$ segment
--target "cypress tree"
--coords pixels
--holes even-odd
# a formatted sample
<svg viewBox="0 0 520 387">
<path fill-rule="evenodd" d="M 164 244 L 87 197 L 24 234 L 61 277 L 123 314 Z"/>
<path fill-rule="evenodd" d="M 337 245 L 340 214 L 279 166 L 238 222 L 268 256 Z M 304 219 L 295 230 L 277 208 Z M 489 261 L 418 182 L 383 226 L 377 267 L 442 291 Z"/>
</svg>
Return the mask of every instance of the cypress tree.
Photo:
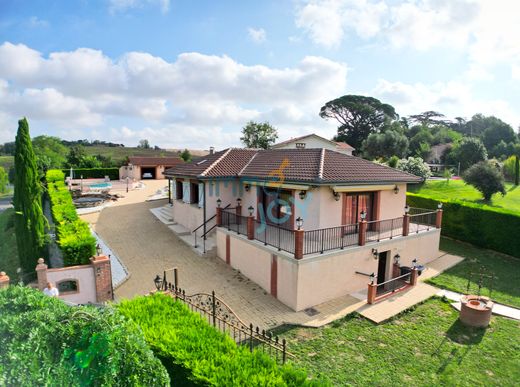
<svg viewBox="0 0 520 387">
<path fill-rule="evenodd" d="M 39 179 L 35 154 L 33 150 L 32 144 L 29 132 L 29 125 L 25 117 L 18 122 L 19 124 L 15 145 L 15 170 L 16 170 L 14 182 L 14 206 L 16 214 L 15 219 L 15 228 L 18 252 L 21 265 L 25 272 L 33 272 L 42 251 L 45 239 L 44 222 L 41 197 L 42 189 Z"/>
</svg>

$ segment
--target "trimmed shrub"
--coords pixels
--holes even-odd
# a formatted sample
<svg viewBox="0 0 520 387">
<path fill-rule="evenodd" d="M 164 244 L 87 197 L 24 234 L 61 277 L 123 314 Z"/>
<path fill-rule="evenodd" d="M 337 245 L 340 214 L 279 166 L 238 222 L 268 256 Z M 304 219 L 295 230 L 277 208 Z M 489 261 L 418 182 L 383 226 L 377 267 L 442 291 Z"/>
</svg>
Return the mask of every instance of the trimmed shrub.
<svg viewBox="0 0 520 387">
<path fill-rule="evenodd" d="M 126 320 L 116 309 L 109 307 L 101 309 L 89 306 L 79 307 L 71 307 L 58 299 L 49 297 L 37 290 L 20 286 L 11 286 L 0 290 L 0 373 L 0 385 L 7 386 L 165 386 L 169 384 L 168 375 L 165 369 L 147 345 L 142 334 L 134 324 Z"/>
<path fill-rule="evenodd" d="M 187 306 L 169 296 L 159 293 L 154 295 L 136 298 L 129 301 L 122 301 L 118 306 L 119 311 L 140 326 L 149 345 L 170 372 L 172 384 L 183 385 L 191 383 L 216 386 L 298 386 L 329 385 L 323 381 L 309 381 L 304 371 L 294 369 L 291 365 L 278 366 L 275 361 L 262 352 L 257 351 L 251 352 L 245 346 L 237 346 L 229 336 L 213 328 L 197 313 L 191 312 Z"/>
<path fill-rule="evenodd" d="M 49 197 L 51 204 L 52 215 L 55 223 L 58 247 L 62 250 L 65 266 L 70 266 L 90 263 L 89 259 L 95 254 L 96 248 L 96 240 L 91 233 L 87 223 L 80 219 L 77 214 L 71 195 L 64 181 L 65 177 L 63 172 L 59 170 L 49 170 L 46 175 L 47 187 Z"/>
<path fill-rule="evenodd" d="M 443 202 L 443 220 L 441 234 L 452 238 L 470 243 L 514 256 L 520 257 L 520 238 L 515 238 L 513 234 L 516 230 L 520 230 L 520 217 L 514 212 L 502 209 L 491 209 L 481 204 L 466 202 L 455 200 L 441 200 L 423 195 L 410 193 L 407 193 L 407 203 L 413 207 L 436 209 L 439 202 Z"/>
<path fill-rule="evenodd" d="M 498 168 L 494 166 L 489 162 L 483 161 L 472 166 L 464 173 L 463 178 L 466 183 L 473 186 L 482 193 L 485 201 L 489 202 L 493 194 L 500 193 L 504 196 L 506 192 L 504 183 L 504 179 Z"/>
<path fill-rule="evenodd" d="M 119 168 L 78 168 L 73 170 L 74 178 L 77 179 L 82 175 L 84 179 L 93 178 L 105 178 L 105 176 L 108 176 L 110 180 L 119 180 Z M 66 175 L 64 176 L 69 176 L 70 172 L 70 169 L 63 169 L 62 172 Z"/>
<path fill-rule="evenodd" d="M 430 170 L 427 164 L 423 160 L 422 158 L 418 157 L 408 157 L 408 159 L 403 159 L 398 161 L 396 168 L 403 171 L 420 177 L 424 180 L 431 176 Z"/>
</svg>

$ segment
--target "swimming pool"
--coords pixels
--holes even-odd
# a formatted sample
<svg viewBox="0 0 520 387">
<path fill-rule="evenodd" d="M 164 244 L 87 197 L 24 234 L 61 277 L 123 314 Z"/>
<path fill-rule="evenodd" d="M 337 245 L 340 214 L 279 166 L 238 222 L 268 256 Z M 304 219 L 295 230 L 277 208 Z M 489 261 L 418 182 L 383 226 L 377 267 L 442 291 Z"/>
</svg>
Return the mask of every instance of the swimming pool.
<svg viewBox="0 0 520 387">
<path fill-rule="evenodd" d="M 92 184 L 88 186 L 91 188 L 96 189 L 108 189 L 112 187 L 112 184 L 110 183 L 96 183 L 98 184 Z"/>
</svg>

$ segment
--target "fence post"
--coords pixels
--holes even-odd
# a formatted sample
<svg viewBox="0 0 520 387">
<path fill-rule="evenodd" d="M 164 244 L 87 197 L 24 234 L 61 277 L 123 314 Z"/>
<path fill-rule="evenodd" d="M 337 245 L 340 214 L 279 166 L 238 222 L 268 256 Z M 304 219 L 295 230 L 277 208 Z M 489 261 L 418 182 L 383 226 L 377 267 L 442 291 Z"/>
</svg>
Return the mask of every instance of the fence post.
<svg viewBox="0 0 520 387">
<path fill-rule="evenodd" d="M 365 220 L 361 220 L 361 221 L 359 224 L 358 243 L 359 246 L 364 246 L 366 242 L 366 235 L 367 223 Z"/>
<path fill-rule="evenodd" d="M 250 323 L 250 351 L 253 352 L 253 325 L 254 324 Z"/>
<path fill-rule="evenodd" d="M 413 268 L 412 268 L 410 276 L 410 285 L 414 286 L 417 284 L 418 280 L 418 272 L 419 270 L 415 267 Z"/>
<path fill-rule="evenodd" d="M 213 322 L 213 326 L 216 327 L 216 304 L 215 295 L 215 291 L 212 291 L 212 308 Z"/>
<path fill-rule="evenodd" d="M 6 272 L 2 271 L 1 273 L 0 271 L 0 288 L 3 288 L 9 286 L 10 279 Z"/>
<path fill-rule="evenodd" d="M 304 236 L 304 232 L 303 228 L 298 230 L 294 230 L 294 243 L 295 241 L 294 255 L 295 259 L 302 259 L 303 257 L 303 248 Z"/>
<path fill-rule="evenodd" d="M 323 254 L 324 250 L 324 245 L 325 237 L 324 239 L 325 229 L 320 230 L 322 231 L 321 234 L 322 232 L 321 239 L 321 249 L 320 253 Z"/>
<path fill-rule="evenodd" d="M 371 283 L 369 283 L 368 286 L 367 303 L 369 304 L 373 304 L 375 301 L 377 290 L 377 284 Z"/>
<path fill-rule="evenodd" d="M 403 231 L 402 235 L 404 236 L 408 236 L 409 232 L 410 217 L 408 214 L 404 214 L 403 219 L 403 224 L 402 231 Z"/>
<path fill-rule="evenodd" d="M 286 360 L 286 339 L 283 339 L 282 342 L 282 364 L 285 364 Z"/>
<path fill-rule="evenodd" d="M 253 216 L 252 215 L 247 218 L 247 236 L 248 240 L 253 240 L 254 238 L 254 224 L 255 220 Z"/>
<path fill-rule="evenodd" d="M 441 228 L 442 223 L 442 219 L 443 211 L 442 209 L 438 209 L 436 213 L 436 228 Z"/>
<path fill-rule="evenodd" d="M 178 269 L 176 268 L 174 268 L 174 284 L 176 290 L 178 286 Z"/>
</svg>

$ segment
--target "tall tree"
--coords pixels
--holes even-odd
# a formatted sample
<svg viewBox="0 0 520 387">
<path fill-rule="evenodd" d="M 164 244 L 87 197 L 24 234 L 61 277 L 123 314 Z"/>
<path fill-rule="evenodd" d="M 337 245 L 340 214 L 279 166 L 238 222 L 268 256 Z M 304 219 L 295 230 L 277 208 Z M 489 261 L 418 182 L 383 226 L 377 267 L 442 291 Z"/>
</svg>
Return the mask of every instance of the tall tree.
<svg viewBox="0 0 520 387">
<path fill-rule="evenodd" d="M 441 124 L 442 125 L 448 125 L 449 121 L 444 119 L 445 115 L 435 111 L 428 111 L 415 115 L 411 115 L 407 118 L 412 122 L 414 122 L 424 126 L 437 125 Z"/>
<path fill-rule="evenodd" d="M 17 245 L 20 261 L 24 271 L 29 272 L 34 271 L 37 261 L 40 256 L 45 241 L 44 228 L 44 219 L 41 202 L 41 189 L 35 156 L 32 145 L 29 132 L 29 126 L 25 117 L 19 121 L 19 125 L 16 139 L 15 166 L 16 170 L 14 186 L 15 190 L 14 194 L 15 226 Z"/>
<path fill-rule="evenodd" d="M 150 149 L 150 145 L 148 140 L 146 139 L 142 139 L 141 141 L 140 139 L 138 146 L 136 147 L 146 149 Z"/>
<path fill-rule="evenodd" d="M 380 133 L 371 133 L 363 143 L 363 156 L 371 159 L 380 158 L 388 159 L 392 156 L 398 156 L 398 158 L 402 158 L 406 156 L 408 148 L 409 142 L 407 138 L 403 133 L 404 129 L 401 123 L 397 121 L 388 126 Z"/>
<path fill-rule="evenodd" d="M 346 142 L 358 150 L 361 150 L 363 141 L 367 139 L 370 134 L 379 131 L 385 123 L 390 120 L 394 120 L 399 117 L 391 105 L 383 103 L 377 99 L 370 97 L 355 95 L 346 95 L 330 101 L 321 107 L 319 116 L 326 119 L 332 118 L 339 122 L 338 132 L 334 139 L 338 141 Z"/>
<path fill-rule="evenodd" d="M 278 138 L 277 129 L 270 125 L 268 122 L 258 123 L 250 121 L 242 128 L 242 133 L 243 135 L 240 139 L 244 145 L 248 148 L 254 148 L 267 149 L 274 144 L 277 138 Z"/>
<path fill-rule="evenodd" d="M 86 155 L 86 153 L 83 145 L 73 145 L 69 150 L 69 152 L 67 156 L 67 167 L 79 167 L 81 164 Z"/>
<path fill-rule="evenodd" d="M 189 150 L 187 149 L 186 149 L 180 153 L 179 156 L 184 162 L 190 162 L 192 160 L 192 156 Z"/>
<path fill-rule="evenodd" d="M 462 171 L 481 161 L 485 161 L 487 158 L 487 152 L 485 147 L 481 141 L 477 138 L 469 137 L 465 137 L 454 145 L 451 149 L 450 153 L 447 156 L 448 163 L 456 165 L 459 163 Z"/>
<path fill-rule="evenodd" d="M 42 135 L 33 138 L 32 143 L 35 154 L 37 158 L 37 166 L 44 175 L 46 170 L 54 168 L 60 169 L 65 167 L 67 151 L 67 147 L 62 144 L 61 139 L 51 136 Z"/>
</svg>

